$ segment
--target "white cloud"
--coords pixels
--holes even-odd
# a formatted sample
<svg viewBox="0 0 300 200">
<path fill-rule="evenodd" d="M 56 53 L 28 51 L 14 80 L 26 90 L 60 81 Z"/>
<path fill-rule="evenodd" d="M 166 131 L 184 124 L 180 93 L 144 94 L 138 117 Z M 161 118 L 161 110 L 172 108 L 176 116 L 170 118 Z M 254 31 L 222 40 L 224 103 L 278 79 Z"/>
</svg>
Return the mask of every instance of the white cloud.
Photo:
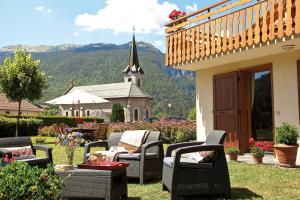
<svg viewBox="0 0 300 200">
<path fill-rule="evenodd" d="M 186 7 L 186 11 L 189 12 L 193 12 L 198 10 L 197 4 L 194 3 L 193 5 L 187 5 Z"/>
<path fill-rule="evenodd" d="M 42 13 L 46 13 L 51 14 L 53 12 L 52 9 L 48 8 L 46 8 L 43 6 L 38 6 L 34 8 L 35 10 Z"/>
<path fill-rule="evenodd" d="M 34 8 L 36 9 L 34 10 L 40 11 L 44 11 L 45 8 L 42 6 L 38 6 Z"/>
<path fill-rule="evenodd" d="M 163 42 L 164 41 L 158 40 L 156 41 L 154 41 L 155 46 L 159 47 L 162 46 Z"/>
<path fill-rule="evenodd" d="M 73 35 L 77 37 L 81 35 L 77 32 L 73 32 Z"/>
<path fill-rule="evenodd" d="M 104 30 L 112 30 L 115 34 L 117 33 L 124 32 L 128 33 L 132 32 L 133 24 L 135 27 L 135 33 L 149 33 L 158 32 L 162 30 L 164 24 L 169 21 L 168 17 L 169 13 L 174 9 L 179 9 L 176 5 L 168 2 L 164 2 L 161 4 L 156 0 L 106 0 L 104 8 L 99 10 L 96 14 L 83 13 L 78 15 L 75 20 L 75 24 L 83 28 L 87 31 Z"/>
</svg>

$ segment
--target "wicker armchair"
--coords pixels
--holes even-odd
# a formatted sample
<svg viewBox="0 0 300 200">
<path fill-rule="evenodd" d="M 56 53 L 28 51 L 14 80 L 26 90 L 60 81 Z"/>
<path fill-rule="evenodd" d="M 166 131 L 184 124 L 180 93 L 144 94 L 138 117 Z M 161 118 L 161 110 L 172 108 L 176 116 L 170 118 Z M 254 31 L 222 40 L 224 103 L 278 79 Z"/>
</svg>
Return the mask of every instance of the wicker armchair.
<svg viewBox="0 0 300 200">
<path fill-rule="evenodd" d="M 95 140 L 106 140 L 107 138 L 107 132 L 109 124 L 105 123 L 97 123 L 95 127 L 96 128 L 98 129 L 94 132 L 93 140 L 94 139 Z"/>
<path fill-rule="evenodd" d="M 142 145 L 139 153 L 127 154 L 120 154 L 117 161 L 124 162 L 128 162 L 130 167 L 127 167 L 127 177 L 134 178 L 139 178 L 140 184 L 144 184 L 146 180 L 156 178 L 161 179 L 163 158 L 163 143 L 159 140 L 160 136 L 160 132 L 151 132 L 147 138 L 146 142 Z M 107 150 L 112 146 L 117 146 L 120 140 L 123 133 L 118 132 L 116 133 L 111 133 L 109 136 L 107 141 L 98 141 L 86 144 L 85 145 L 84 155 L 83 158 L 83 162 L 87 162 L 86 161 L 90 154 L 90 147 L 100 147 L 98 146 L 106 147 Z"/>
<path fill-rule="evenodd" d="M 180 196 L 201 195 L 222 195 L 226 198 L 230 198 L 231 194 L 229 174 L 223 145 L 225 139 L 226 133 L 225 131 L 218 131 L 214 130 L 208 135 L 206 142 L 195 142 L 174 144 L 169 146 L 166 153 L 166 157 L 164 159 L 162 180 L 163 186 L 163 190 L 168 190 L 171 196 L 171 200 L 175 200 L 180 198 Z M 202 151 L 214 151 L 214 158 L 207 162 L 198 162 L 190 158 L 185 158 L 181 155 L 194 152 L 198 152 Z M 175 150 L 175 157 L 171 157 L 172 151 Z"/>
<path fill-rule="evenodd" d="M 50 147 L 43 145 L 33 145 L 30 137 L 10 137 L 6 138 L 0 138 L 0 147 L 14 147 L 31 146 L 32 151 L 34 155 L 34 157 L 32 158 L 20 160 L 17 161 L 24 161 L 28 163 L 28 164 L 32 166 L 36 166 L 44 168 L 48 166 L 46 164 L 53 163 L 52 154 L 52 147 Z M 45 152 L 47 157 L 43 158 L 39 158 L 35 157 L 36 153 L 37 149 Z M 7 150 L 2 149 L 2 151 L 0 148 L 0 159 L 4 154 L 8 154 L 10 158 L 12 156 L 12 152 Z"/>
</svg>

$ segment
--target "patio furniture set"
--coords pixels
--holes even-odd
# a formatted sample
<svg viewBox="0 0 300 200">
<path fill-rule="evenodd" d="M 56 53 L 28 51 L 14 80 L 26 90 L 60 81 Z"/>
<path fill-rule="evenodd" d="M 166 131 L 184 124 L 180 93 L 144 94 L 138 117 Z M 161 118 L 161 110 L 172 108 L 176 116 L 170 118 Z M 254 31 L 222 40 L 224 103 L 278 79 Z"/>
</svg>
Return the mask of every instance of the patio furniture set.
<svg viewBox="0 0 300 200">
<path fill-rule="evenodd" d="M 127 178 L 138 178 L 141 185 L 150 179 L 162 179 L 163 190 L 169 191 L 172 200 L 178 199 L 182 196 L 199 195 L 221 195 L 226 198 L 230 198 L 231 194 L 229 175 L 224 150 L 223 144 L 226 135 L 226 131 L 212 131 L 207 137 L 206 142 L 192 142 L 173 144 L 169 145 L 164 156 L 163 147 L 163 143 L 159 140 L 160 136 L 160 132 L 151 132 L 144 143 L 141 147 L 138 153 L 119 154 L 118 161 L 128 163 L 128 167 L 120 167 L 114 170 L 77 169 L 56 173 L 64 179 L 63 196 L 67 198 L 77 198 L 81 199 L 88 198 L 116 199 L 127 198 L 128 194 L 127 189 Z M 1 148 L 30 145 L 35 155 L 35 150 L 44 150 L 47 154 L 47 158 L 41 158 L 23 159 L 31 165 L 36 165 L 44 167 L 48 163 L 52 163 L 52 148 L 40 146 L 33 146 L 29 137 L 21 137 L 19 138 L 0 138 L 0 152 L 8 153 Z M 83 159 L 84 164 L 90 155 L 91 148 L 101 146 L 107 149 L 118 144 L 123 133 L 111 133 L 106 141 L 98 141 L 85 144 Z M 185 157 L 184 154 L 195 152 L 199 153 L 204 151 L 209 152 L 212 156 L 207 160 L 198 162 L 191 158 Z"/>
</svg>

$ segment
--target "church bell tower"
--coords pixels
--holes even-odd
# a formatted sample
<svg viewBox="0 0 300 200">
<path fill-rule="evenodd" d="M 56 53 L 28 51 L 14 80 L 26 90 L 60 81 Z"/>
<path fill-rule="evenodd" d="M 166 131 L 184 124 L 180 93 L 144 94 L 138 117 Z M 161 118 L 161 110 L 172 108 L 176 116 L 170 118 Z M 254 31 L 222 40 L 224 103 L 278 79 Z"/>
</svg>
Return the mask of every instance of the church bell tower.
<svg viewBox="0 0 300 200">
<path fill-rule="evenodd" d="M 136 45 L 134 31 L 133 34 L 131 47 L 129 61 L 129 65 L 123 70 L 124 76 L 124 82 L 132 82 L 138 86 L 140 88 L 142 88 L 143 84 L 143 80 L 142 80 L 144 72 L 140 66 L 139 63 L 137 49 Z"/>
</svg>

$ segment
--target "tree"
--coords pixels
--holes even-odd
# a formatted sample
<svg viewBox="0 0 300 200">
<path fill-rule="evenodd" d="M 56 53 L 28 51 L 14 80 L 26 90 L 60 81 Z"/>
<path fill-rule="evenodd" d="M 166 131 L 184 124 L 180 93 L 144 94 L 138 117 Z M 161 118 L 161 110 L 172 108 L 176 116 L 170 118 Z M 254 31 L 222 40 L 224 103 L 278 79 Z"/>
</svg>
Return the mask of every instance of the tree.
<svg viewBox="0 0 300 200">
<path fill-rule="evenodd" d="M 124 118 L 125 118 L 124 114 L 124 110 L 122 105 L 120 104 L 113 104 L 112 108 L 111 121 L 114 122 L 124 122 Z"/>
<path fill-rule="evenodd" d="M 46 89 L 48 77 L 43 73 L 39 67 L 40 63 L 40 60 L 33 60 L 31 54 L 27 54 L 26 50 L 16 50 L 13 58 L 8 57 L 5 59 L 3 64 L 0 68 L 0 84 L 2 91 L 10 101 L 18 102 L 18 111 L 16 129 L 16 137 L 20 136 L 19 135 L 19 120 L 21 112 L 21 104 L 22 100 L 27 99 L 31 101 L 41 98 L 43 94 L 43 90 Z"/>
</svg>

